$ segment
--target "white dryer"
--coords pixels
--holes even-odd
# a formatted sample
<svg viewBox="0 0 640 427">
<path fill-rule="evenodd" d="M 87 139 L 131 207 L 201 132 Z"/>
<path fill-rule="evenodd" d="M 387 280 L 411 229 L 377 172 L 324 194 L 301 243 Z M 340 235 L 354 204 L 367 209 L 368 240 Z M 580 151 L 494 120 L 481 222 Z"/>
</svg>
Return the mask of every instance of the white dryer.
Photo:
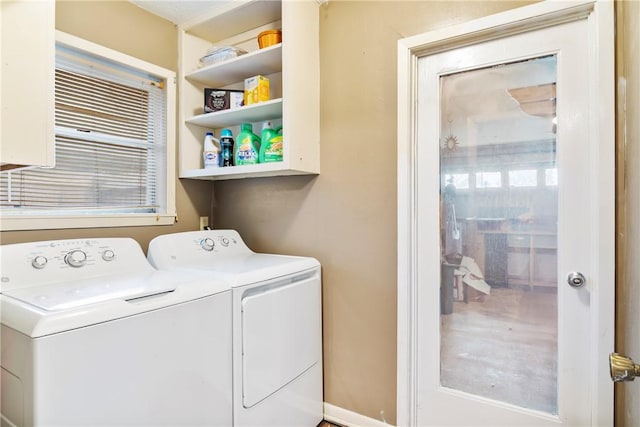
<svg viewBox="0 0 640 427">
<path fill-rule="evenodd" d="M 1 414 L 3 426 L 228 426 L 232 424 L 231 329 L 231 292 L 227 284 L 195 274 L 159 272 L 150 266 L 139 245 L 127 237 L 99 239 L 65 240 L 0 246 L 1 269 L 0 292 L 1 316 Z"/>
<path fill-rule="evenodd" d="M 157 269 L 178 271 L 191 270 L 206 271 L 213 279 L 223 279 L 231 285 L 233 297 L 233 386 L 234 427 L 275 426 L 316 426 L 323 418 L 322 351 L 321 289 L 320 263 L 312 258 L 253 253 L 234 230 L 210 230 L 163 235 L 156 238 L 149 244 L 148 259 Z"/>
</svg>

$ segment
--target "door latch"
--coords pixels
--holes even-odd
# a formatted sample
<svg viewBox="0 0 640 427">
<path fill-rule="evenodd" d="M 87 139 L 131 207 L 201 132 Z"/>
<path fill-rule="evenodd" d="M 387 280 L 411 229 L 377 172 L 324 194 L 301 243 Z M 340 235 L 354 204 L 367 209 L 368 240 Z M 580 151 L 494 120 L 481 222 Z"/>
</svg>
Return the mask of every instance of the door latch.
<svg viewBox="0 0 640 427">
<path fill-rule="evenodd" d="M 640 376 L 640 364 L 636 364 L 632 359 L 614 352 L 610 354 L 610 374 L 611 378 L 614 382 L 633 381 L 636 376 Z"/>
</svg>

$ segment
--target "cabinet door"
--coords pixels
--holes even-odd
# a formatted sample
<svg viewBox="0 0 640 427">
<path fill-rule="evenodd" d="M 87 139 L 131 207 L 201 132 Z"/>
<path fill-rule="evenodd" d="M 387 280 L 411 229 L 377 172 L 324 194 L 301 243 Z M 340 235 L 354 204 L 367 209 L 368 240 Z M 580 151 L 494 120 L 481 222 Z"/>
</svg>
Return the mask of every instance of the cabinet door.
<svg viewBox="0 0 640 427">
<path fill-rule="evenodd" d="M 0 89 L 0 158 L 2 171 L 24 166 L 54 166 L 54 84 L 55 50 L 55 4 L 54 0 L 38 1 L 17 0 L 0 2 L 0 56 L 1 60 L 0 75 L 1 84 Z"/>
</svg>

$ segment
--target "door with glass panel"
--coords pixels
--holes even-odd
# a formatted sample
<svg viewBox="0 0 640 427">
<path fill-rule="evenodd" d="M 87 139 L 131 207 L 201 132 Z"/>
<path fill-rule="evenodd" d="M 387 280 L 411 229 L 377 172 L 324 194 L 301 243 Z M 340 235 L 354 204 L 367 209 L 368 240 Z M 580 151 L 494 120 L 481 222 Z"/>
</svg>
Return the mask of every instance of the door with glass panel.
<svg viewBox="0 0 640 427">
<path fill-rule="evenodd" d="M 592 134 L 589 87 L 590 44 L 588 20 L 584 19 L 420 57 L 417 62 L 417 246 L 417 421 L 417 425 L 592 425 L 593 386 L 594 334 L 598 327 L 593 322 L 598 288 L 613 283 L 598 283 L 598 202 L 594 192 L 603 171 L 598 169 L 597 140 Z"/>
</svg>

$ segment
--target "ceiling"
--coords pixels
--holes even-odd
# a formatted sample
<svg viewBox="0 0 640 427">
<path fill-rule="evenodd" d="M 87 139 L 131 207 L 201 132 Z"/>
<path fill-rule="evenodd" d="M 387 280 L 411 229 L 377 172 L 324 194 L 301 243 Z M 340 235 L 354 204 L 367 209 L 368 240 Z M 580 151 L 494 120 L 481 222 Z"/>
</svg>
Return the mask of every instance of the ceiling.
<svg viewBox="0 0 640 427">
<path fill-rule="evenodd" d="M 556 56 L 549 56 L 507 64 L 503 64 L 452 74 L 442 77 L 441 94 L 442 104 L 441 129 L 444 134 L 454 136 L 461 146 L 494 144 L 552 139 L 556 136 L 553 121 L 556 114 Z"/>
<path fill-rule="evenodd" d="M 224 0 L 145 0 L 129 0 L 131 3 L 178 25 L 183 24 L 202 14 L 204 10 L 210 9 Z"/>
</svg>

